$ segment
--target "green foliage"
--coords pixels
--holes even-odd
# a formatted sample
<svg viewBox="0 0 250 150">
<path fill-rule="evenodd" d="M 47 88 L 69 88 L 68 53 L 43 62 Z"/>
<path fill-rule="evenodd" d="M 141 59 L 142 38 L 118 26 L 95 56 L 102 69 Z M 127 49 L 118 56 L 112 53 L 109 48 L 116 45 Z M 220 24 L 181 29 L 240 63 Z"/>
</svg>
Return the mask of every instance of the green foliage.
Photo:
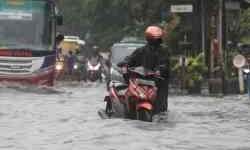
<svg viewBox="0 0 250 150">
<path fill-rule="evenodd" d="M 202 53 L 201 52 L 198 56 L 194 57 L 191 56 L 187 58 L 185 69 L 185 74 L 184 79 L 185 87 L 187 88 L 191 88 L 195 86 L 197 84 L 201 84 L 201 83 L 203 80 L 205 75 L 207 74 L 208 70 L 207 66 L 204 63 L 204 54 Z M 174 72 L 175 72 L 180 75 L 182 70 L 182 66 L 178 63 L 174 66 L 173 71 Z"/>
<path fill-rule="evenodd" d="M 250 27 L 250 9 L 246 9 L 248 10 L 243 10 L 241 14 L 240 23 L 241 28 L 246 29 L 248 29 L 249 31 Z"/>
<path fill-rule="evenodd" d="M 58 0 L 59 8 L 62 12 L 65 21 L 64 25 L 60 30 L 66 34 L 72 34 L 80 36 L 83 38 L 86 36 L 86 33 L 90 33 L 90 42 L 98 45 L 101 47 L 109 47 L 113 42 L 120 41 L 123 37 L 130 36 L 142 37 L 144 29 L 149 25 L 154 24 L 159 24 L 163 20 L 161 12 L 162 8 L 166 6 L 168 2 L 161 0 L 154 1 L 142 0 L 135 1 L 129 0 L 69 0 Z"/>
<path fill-rule="evenodd" d="M 247 8 L 249 9 L 243 10 L 241 11 L 240 22 L 240 27 L 242 31 L 249 31 L 247 32 L 245 33 L 247 34 L 243 34 L 241 35 L 241 39 L 240 41 L 244 43 L 250 43 L 250 38 L 249 34 L 250 28 L 250 8 Z M 248 3 L 250 3 L 250 0 L 247 0 Z"/>
<path fill-rule="evenodd" d="M 246 36 L 242 36 L 240 40 L 241 42 L 246 44 L 250 44 L 250 35 L 244 35 Z"/>
</svg>

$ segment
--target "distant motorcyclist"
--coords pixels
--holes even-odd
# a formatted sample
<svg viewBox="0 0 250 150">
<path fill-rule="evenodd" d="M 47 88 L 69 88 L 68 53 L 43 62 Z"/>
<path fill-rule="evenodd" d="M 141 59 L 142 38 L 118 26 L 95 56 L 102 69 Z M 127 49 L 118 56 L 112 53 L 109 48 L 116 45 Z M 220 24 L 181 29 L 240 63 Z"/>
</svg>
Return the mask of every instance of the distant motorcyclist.
<svg viewBox="0 0 250 150">
<path fill-rule="evenodd" d="M 56 57 L 57 61 L 63 61 L 64 57 L 62 52 L 62 48 L 60 46 L 58 49 L 57 47 Z"/>
<path fill-rule="evenodd" d="M 82 81 L 82 80 L 86 81 L 87 77 L 87 67 L 86 69 L 87 60 L 86 55 L 82 54 L 84 53 L 79 53 L 76 57 L 76 61 L 74 66 L 74 70 L 76 74 L 78 81 Z"/>
<path fill-rule="evenodd" d="M 69 51 L 69 53 L 67 57 L 67 64 L 68 70 L 68 74 L 71 75 L 73 74 L 74 65 L 76 60 L 75 56 L 74 56 L 72 51 Z"/>
<path fill-rule="evenodd" d="M 125 58 L 124 62 L 119 63 L 120 65 L 125 64 L 129 67 L 136 67 L 141 66 L 147 69 L 155 71 L 159 75 L 164 78 L 163 81 L 157 83 L 158 91 L 157 96 L 157 100 L 155 101 L 154 108 L 154 113 L 156 114 L 158 113 L 167 111 L 168 107 L 168 89 L 169 67 L 169 56 L 167 48 L 165 48 L 162 44 L 163 33 L 162 29 L 156 26 L 149 26 L 145 31 L 145 37 L 147 41 L 147 44 L 143 47 L 136 50 L 129 56 Z M 128 81 L 129 76 L 125 72 L 124 76 L 125 80 Z"/>
<path fill-rule="evenodd" d="M 101 83 L 102 81 L 102 74 L 103 70 L 102 59 L 101 55 L 99 53 L 97 45 L 96 47 L 95 45 L 92 49 L 91 53 L 89 55 L 87 62 L 87 80 L 93 82 L 99 80 Z"/>
<path fill-rule="evenodd" d="M 92 59 L 93 61 L 93 59 L 99 62 L 101 58 L 100 54 L 99 53 L 98 47 L 97 46 L 93 46 L 91 51 L 88 56 L 88 59 L 91 60 Z"/>
</svg>

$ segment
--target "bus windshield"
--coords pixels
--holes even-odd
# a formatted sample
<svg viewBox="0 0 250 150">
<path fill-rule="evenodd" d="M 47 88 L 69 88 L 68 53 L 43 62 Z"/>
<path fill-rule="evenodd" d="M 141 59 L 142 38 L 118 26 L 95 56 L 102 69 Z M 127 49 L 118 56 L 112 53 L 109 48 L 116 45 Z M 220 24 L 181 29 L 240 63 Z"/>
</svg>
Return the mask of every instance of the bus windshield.
<svg viewBox="0 0 250 150">
<path fill-rule="evenodd" d="M 20 0 L 0 0 L 0 49 L 17 49 L 42 50 L 47 50 L 51 49 L 51 34 L 50 8 L 48 2 L 44 1 Z"/>
</svg>

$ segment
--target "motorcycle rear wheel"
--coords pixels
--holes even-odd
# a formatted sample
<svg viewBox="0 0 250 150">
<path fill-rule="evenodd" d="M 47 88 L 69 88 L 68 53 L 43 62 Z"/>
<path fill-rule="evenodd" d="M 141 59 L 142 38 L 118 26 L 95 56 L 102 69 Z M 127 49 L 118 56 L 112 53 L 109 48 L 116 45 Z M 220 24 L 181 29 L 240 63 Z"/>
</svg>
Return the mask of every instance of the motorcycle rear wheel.
<svg viewBox="0 0 250 150">
<path fill-rule="evenodd" d="M 152 111 L 144 109 L 140 109 L 138 110 L 137 111 L 136 116 L 137 120 L 139 120 L 147 122 L 152 122 Z"/>
</svg>

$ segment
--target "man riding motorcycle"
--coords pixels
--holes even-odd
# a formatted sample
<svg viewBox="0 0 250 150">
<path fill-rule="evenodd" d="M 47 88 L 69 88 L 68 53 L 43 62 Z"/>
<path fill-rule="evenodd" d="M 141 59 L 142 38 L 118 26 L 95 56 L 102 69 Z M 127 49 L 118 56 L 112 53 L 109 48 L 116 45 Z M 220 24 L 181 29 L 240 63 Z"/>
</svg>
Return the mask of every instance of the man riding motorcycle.
<svg viewBox="0 0 250 150">
<path fill-rule="evenodd" d="M 145 37 L 147 41 L 147 43 L 145 46 L 134 51 L 130 56 L 126 57 L 124 61 L 118 64 L 118 66 L 122 67 L 123 76 L 126 82 L 127 80 L 128 82 L 129 76 L 126 70 L 126 67 L 124 69 L 124 65 L 130 67 L 136 67 L 141 66 L 147 69 L 155 71 L 159 75 L 164 78 L 164 79 L 157 83 L 158 92 L 157 93 L 157 98 L 154 104 L 154 114 L 167 111 L 168 107 L 168 89 L 169 67 L 169 57 L 168 50 L 164 47 L 162 45 L 163 32 L 162 29 L 156 26 L 149 26 L 145 31 Z"/>
<path fill-rule="evenodd" d="M 102 81 L 102 74 L 103 68 L 102 68 L 103 66 L 101 60 L 102 59 L 98 52 L 97 48 L 93 48 L 93 50 L 91 54 L 89 56 L 87 63 L 87 78 L 88 80 L 93 82 L 99 80 L 101 83 Z"/>
</svg>

